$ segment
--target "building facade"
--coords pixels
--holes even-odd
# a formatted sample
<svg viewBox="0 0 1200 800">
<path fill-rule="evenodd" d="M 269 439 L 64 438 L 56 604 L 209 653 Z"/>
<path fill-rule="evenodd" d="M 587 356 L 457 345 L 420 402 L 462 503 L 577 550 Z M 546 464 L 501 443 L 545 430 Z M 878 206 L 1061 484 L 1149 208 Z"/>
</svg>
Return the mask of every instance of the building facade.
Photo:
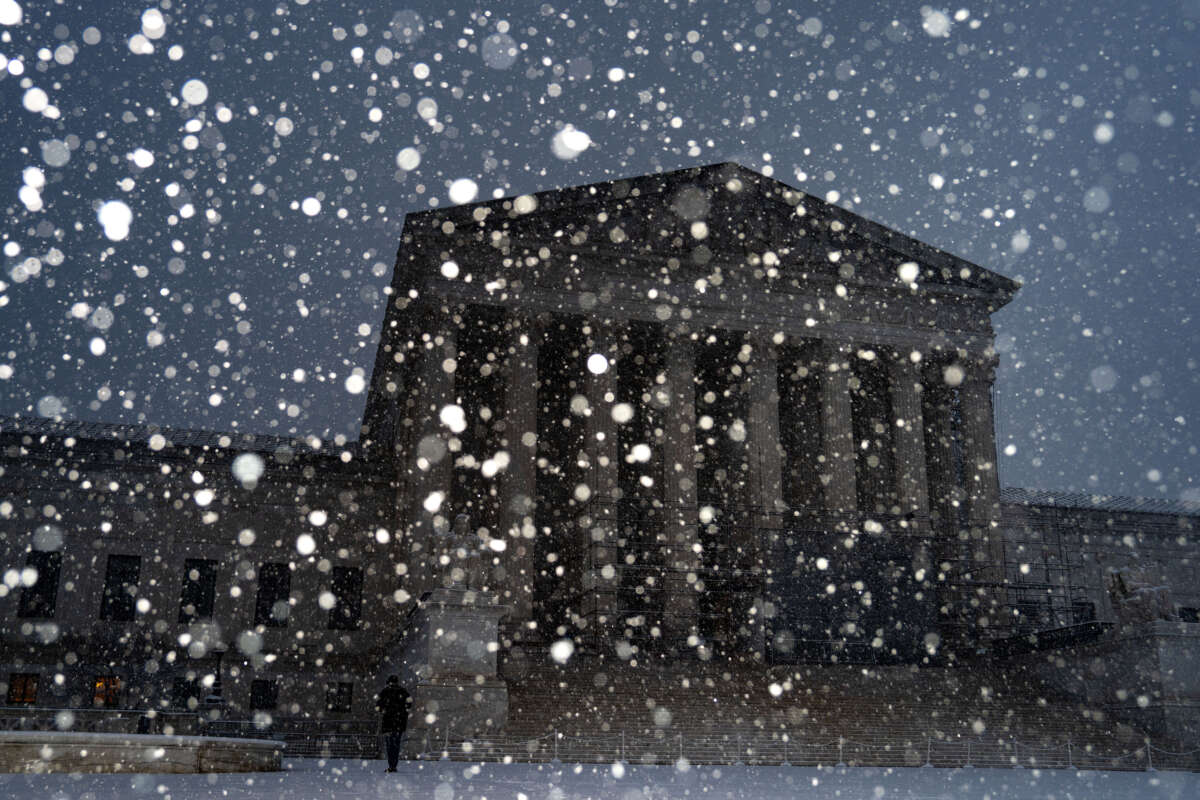
<svg viewBox="0 0 1200 800">
<path fill-rule="evenodd" d="M 1008 279 L 735 165 L 723 164 L 409 215 L 401 241 L 360 439 L 333 443 L 30 420 L 0 423 L 0 564 L 0 677 L 12 707 L 205 710 L 236 718 L 369 719 L 381 660 L 418 598 L 440 584 L 439 537 L 464 513 L 485 557 L 487 587 L 508 609 L 497 648 L 534 654 L 561 639 L 596 655 L 772 665 L 834 663 L 952 666 L 983 654 L 1010 659 L 1103 636 L 1118 616 L 1110 597 L 1111 571 L 1134 565 L 1170 589 L 1184 619 L 1196 615 L 1196 508 L 1105 505 L 1092 499 L 999 490 L 992 399 L 995 361 L 990 315 L 1011 300 L 1018 286 Z"/>
<path fill-rule="evenodd" d="M 736 166 L 728 164 L 409 216 L 367 407 L 364 441 L 373 458 L 393 461 L 416 574 L 432 575 L 423 555 L 454 514 L 469 513 L 482 538 L 497 548 L 496 588 L 513 610 L 508 625 L 513 637 L 584 636 L 671 648 L 704 647 L 779 656 L 832 646 L 870 647 L 895 660 L 925 659 L 924 635 L 937 630 L 964 642 L 996 622 L 999 507 L 991 397 L 995 358 L 989 315 L 1012 298 L 1015 283 Z"/>
</svg>

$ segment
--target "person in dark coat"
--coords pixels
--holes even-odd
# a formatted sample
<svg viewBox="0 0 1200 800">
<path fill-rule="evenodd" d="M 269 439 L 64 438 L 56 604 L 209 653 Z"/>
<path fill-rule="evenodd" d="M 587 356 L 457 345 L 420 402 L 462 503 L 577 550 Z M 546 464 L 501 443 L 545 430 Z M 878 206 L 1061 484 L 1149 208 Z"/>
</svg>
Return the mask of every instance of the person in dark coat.
<svg viewBox="0 0 1200 800">
<path fill-rule="evenodd" d="M 379 694 L 376 705 L 382 716 L 380 729 L 385 741 L 388 764 L 387 772 L 396 772 L 400 752 L 402 736 L 405 732 L 411 698 L 409 694 L 400 684 L 398 676 L 392 675 L 387 679 L 385 688 Z"/>
</svg>

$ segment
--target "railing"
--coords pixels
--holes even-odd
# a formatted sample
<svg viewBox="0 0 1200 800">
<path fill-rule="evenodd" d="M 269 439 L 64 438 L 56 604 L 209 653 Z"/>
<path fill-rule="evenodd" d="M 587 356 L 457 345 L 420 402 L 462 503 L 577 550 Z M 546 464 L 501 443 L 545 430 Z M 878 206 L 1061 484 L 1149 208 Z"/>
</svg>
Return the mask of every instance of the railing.
<svg viewBox="0 0 1200 800">
<path fill-rule="evenodd" d="M 1044 650 L 1061 648 L 1086 643 L 1099 638 L 1113 627 L 1112 623 L 1091 621 L 1060 628 L 1039 630 L 1029 633 L 992 641 L 988 646 L 990 654 L 1001 658 Z"/>
<path fill-rule="evenodd" d="M 1139 747 L 1099 752 L 1094 746 L 1067 743 L 1042 746 L 1012 738 L 996 739 L 981 737 L 873 737 L 865 740 L 842 737 L 822 740 L 796 739 L 785 733 L 761 733 L 629 735 L 625 733 L 569 735 L 557 731 L 534 738 L 499 737 L 457 738 L 443 731 L 440 735 L 425 733 L 417 758 L 435 760 L 496 761 L 506 763 L 568 762 L 572 763 L 723 764 L 766 766 L 863 766 L 967 768 L 975 767 L 1139 771 L 1170 770 L 1200 771 L 1200 749 L 1180 752 L 1158 747 L 1147 741 Z"/>
<path fill-rule="evenodd" d="M 1145 739 L 1140 746 L 1100 750 L 1093 744 L 1081 744 L 1069 738 L 1065 743 L 1041 745 L 1014 738 L 926 736 L 883 731 L 876 735 L 828 739 L 798 738 L 785 731 L 733 731 L 726 733 L 672 733 L 665 730 L 654 734 L 620 732 L 605 734 L 570 735 L 557 731 L 534 737 L 461 737 L 447 731 L 419 733 L 418 758 L 532 763 L 547 762 L 674 764 L 739 764 L 765 766 L 867 766 L 964 768 L 975 767 L 1142 771 L 1165 770 L 1200 771 L 1200 748 L 1184 751 L 1160 747 Z M 331 758 L 379 758 L 381 743 L 371 720 L 316 720 L 282 717 L 265 726 L 250 720 L 214 720 L 196 729 L 186 724 L 197 715 L 158 713 L 161 724 L 179 723 L 175 732 L 245 738 L 267 738 L 284 741 L 288 756 Z M 141 712 L 131 711 L 116 714 L 110 709 L 7 709 L 0 716 L 0 730 L 54 730 L 63 713 L 70 714 L 71 730 L 134 733 Z"/>
<path fill-rule="evenodd" d="M 330 758 L 378 758 L 380 751 L 380 741 L 374 721 L 360 720 L 315 720 L 300 718 L 281 717 L 264 724 L 251 720 L 236 720 L 224 719 L 207 722 L 200 731 L 206 735 L 230 737 L 271 739 L 286 742 L 286 754 L 290 756 Z"/>
<path fill-rule="evenodd" d="M 796 583 L 817 578 L 793 573 L 792 556 L 796 551 L 828 552 L 831 564 L 841 558 L 875 560 L 902 559 L 918 542 L 935 549 L 948 541 L 930 531 L 928 519 L 904 515 L 810 511 L 780 513 L 759 508 L 717 508 L 714 521 L 699 526 L 698 540 L 705 546 L 699 563 L 687 568 L 672 568 L 658 552 L 634 564 L 615 557 L 616 579 L 606 585 L 617 593 L 617 624 L 641 616 L 660 623 L 661 633 L 640 635 L 639 625 L 630 626 L 641 647 L 687 651 L 670 633 L 696 625 L 703 638 L 733 640 L 738 626 L 726 627 L 739 614 L 731 614 L 729 595 L 740 599 L 747 608 L 757 598 L 773 600 L 796 595 Z M 1062 584 L 1009 583 L 1007 562 L 979 562 L 944 552 L 936 560 L 952 564 L 944 581 L 938 581 L 935 593 L 939 602 L 961 607 L 981 588 L 994 590 L 1002 606 L 995 617 L 1009 623 L 1008 627 L 993 626 L 988 635 L 953 614 L 939 621 L 945 644 L 943 655 L 962 648 L 964 655 L 976 652 L 997 634 L 1007 640 L 996 646 L 994 654 L 1003 657 L 1039 649 L 1051 649 L 1079 643 L 1103 633 L 1097 625 L 1086 626 L 1094 612 L 1082 582 L 1069 580 Z M 878 663 L 888 656 L 853 643 L 839 649 L 818 640 L 787 653 L 768 655 L 778 663 L 811 663 L 836 659 L 844 663 Z M 681 625 L 671 625 L 670 591 L 687 577 L 703 582 L 705 591 L 698 594 L 698 609 Z M 618 503 L 615 520 L 618 530 L 641 529 L 646 519 Z M 841 543 L 852 529 L 873 554 L 847 553 Z M 759 632 L 725 643 L 738 650 L 762 645 L 763 636 Z M 557 599 L 560 606 L 579 607 L 591 590 L 581 589 Z M 660 545 L 650 538 L 644 544 L 636 534 L 627 546 L 640 556 Z M 1031 614 L 1027 595 L 1043 596 L 1049 588 L 1056 592 L 1053 603 L 1037 603 L 1037 615 Z M 582 647 L 594 646 L 601 629 L 594 628 L 580 636 Z M 880 524 L 884 535 L 866 532 L 865 520 Z M 999 571 L 993 579 L 981 580 L 976 572 Z M 815 629 L 827 628 L 830 619 L 813 619 Z M 793 614 L 779 619 L 786 624 L 803 622 Z M 659 530 L 663 522 L 655 520 L 650 532 Z"/>
</svg>

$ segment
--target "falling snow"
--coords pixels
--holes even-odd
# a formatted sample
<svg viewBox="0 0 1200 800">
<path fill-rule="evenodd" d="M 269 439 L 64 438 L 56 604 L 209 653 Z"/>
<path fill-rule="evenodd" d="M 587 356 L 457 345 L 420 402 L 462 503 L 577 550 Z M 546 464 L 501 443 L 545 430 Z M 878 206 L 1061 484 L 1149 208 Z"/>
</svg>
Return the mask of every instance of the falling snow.
<svg viewBox="0 0 1200 800">
<path fill-rule="evenodd" d="M 245 674 L 300 657 L 324 669 L 315 708 L 256 708 L 255 730 L 337 708 L 344 630 L 336 627 L 354 592 L 398 615 L 418 603 L 415 521 L 451 567 L 466 559 L 446 544 L 464 507 L 471 512 L 468 553 L 506 569 L 528 557 L 527 592 L 554 607 L 519 636 L 544 670 L 588 663 L 595 624 L 572 591 L 608 585 L 627 599 L 603 665 L 578 690 L 599 708 L 626 670 L 644 669 L 667 638 L 698 667 L 685 689 L 709 703 L 754 690 L 776 705 L 820 694 L 783 668 L 748 687 L 721 687 L 716 626 L 760 631 L 797 610 L 756 595 L 743 609 L 722 598 L 744 589 L 758 544 L 731 538 L 753 528 L 782 550 L 769 580 L 811 582 L 807 609 L 847 609 L 840 624 L 811 634 L 840 659 L 848 641 L 871 653 L 869 674 L 894 632 L 868 622 L 906 582 L 944 584 L 958 562 L 996 545 L 962 496 L 935 498 L 938 508 L 901 509 L 902 490 L 939 477 L 900 470 L 894 500 L 874 506 L 853 489 L 864 516 L 818 556 L 809 538 L 837 468 L 825 447 L 841 438 L 860 486 L 894 463 L 902 431 L 948 442 L 964 477 L 978 433 L 959 418 L 939 431 L 922 402 L 960 409 L 980 386 L 961 355 L 981 347 L 994 362 L 995 444 L 986 479 L 1089 497 L 1200 503 L 1200 285 L 1195 276 L 1198 4 L 1012 5 L 674 3 L 655 13 L 626 2 L 534 4 L 283 2 L 235 7 L 187 0 L 123 7 L 0 0 L 0 82 L 4 87 L 4 223 L 0 228 L 0 430 L 16 454 L 52 441 L 121 464 L 149 458 L 145 472 L 102 479 L 55 451 L 38 468 L 70 488 L 40 495 L 0 467 L 16 488 L 0 496 L 0 538 L 16 554 L 0 567 L 0 605 L 11 605 L 11 641 L 54 645 L 33 700 L 73 700 L 81 712 L 114 699 L 67 685 L 73 642 L 32 600 L 39 573 L 114 540 L 143 562 L 137 591 L 111 591 L 103 607 L 166 626 L 150 644 L 128 634 L 107 668 L 176 671 L 194 707 L 214 689 L 213 652 Z M 929 778 L 818 769 L 736 781 L 681 757 L 658 774 L 630 759 L 522 773 L 523 789 L 432 763 L 403 777 L 414 796 L 673 796 L 835 793 L 851 796 L 1103 796 L 1169 796 L 1177 775 L 1024 770 L 1017 777 L 928 771 Z M 872 587 L 839 572 L 836 552 L 865 553 L 902 522 L 906 535 L 951 516 L 963 522 L 952 552 L 890 558 L 894 583 Z M 246 778 L 191 783 L 0 778 L 14 796 L 257 793 Z M 319 796 L 388 794 L 359 762 L 332 762 L 299 784 Z M 817 494 L 786 508 L 742 504 L 773 457 Z M 643 726 L 667 743 L 688 714 L 666 691 L 634 686 Z M 850 430 L 809 429 L 761 418 L 763 397 L 821 414 L 846 404 Z M 1043 589 L 1057 585 L 1048 546 L 1024 541 L 1004 557 Z M 664 593 L 705 605 L 708 630 L 672 631 L 653 605 Z M 994 291 L 997 273 L 1022 284 L 1015 297 L 983 310 L 954 303 L 954 290 Z M 206 616 L 188 605 L 196 587 L 157 574 L 163 560 L 192 564 L 191 585 L 220 587 Z M 677 170 L 729 162 L 745 167 L 712 186 L 671 184 Z M 687 339 L 690 357 L 609 323 L 626 318 Z M 107 581 L 99 559 L 82 580 L 62 579 L 61 608 Z M 956 736 L 995 739 L 997 720 L 971 710 Z M 809 354 L 846 331 L 856 337 L 841 363 Z M 940 335 L 930 346 L 895 345 L 895 331 L 924 327 Z M 1008 616 L 1029 623 L 1045 598 L 1030 589 Z M 1137 566 L 1141 532 L 1105 543 Z M 924 632 L 917 649 L 932 658 L 949 648 L 940 633 Z M 405 467 L 363 483 L 357 470 L 392 459 Z M 921 381 L 922 401 L 871 389 Z M 1200 603 L 1186 585 L 1171 600 L 1181 619 Z M 78 505 L 98 510 L 85 527 L 64 524 Z M 265 567 L 280 596 L 257 598 Z M 517 374 L 523 400 L 496 390 Z M 778 322 L 792 315 L 803 335 L 785 337 Z M 909 314 L 909 300 L 929 297 L 927 316 Z M 16 678 L 2 672 L 3 691 L 21 700 Z M 360 681 L 356 715 L 374 713 Z M 792 630 L 768 644 L 794 653 Z M 760 440 L 779 425 L 779 453 Z M 562 292 L 544 289 L 549 274 L 564 276 Z M 767 351 L 787 369 L 762 372 Z M 345 570 L 367 565 L 355 590 Z M 379 396 L 398 412 L 373 416 Z"/>
</svg>

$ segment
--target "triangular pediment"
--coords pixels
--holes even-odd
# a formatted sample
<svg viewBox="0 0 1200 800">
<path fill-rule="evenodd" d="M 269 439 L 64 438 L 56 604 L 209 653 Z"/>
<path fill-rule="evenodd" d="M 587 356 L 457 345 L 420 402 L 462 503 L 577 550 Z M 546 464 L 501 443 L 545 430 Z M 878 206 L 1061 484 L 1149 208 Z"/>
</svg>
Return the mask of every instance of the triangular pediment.
<svg viewBox="0 0 1200 800">
<path fill-rule="evenodd" d="M 408 214 L 400 245 L 366 421 L 384 431 L 406 354 L 447 321 L 484 320 L 498 336 L 506 316 L 521 330 L 592 320 L 617 326 L 647 325 L 675 336 L 714 331 L 796 342 L 831 341 L 909 352 L 988 352 L 992 342 L 991 314 L 1012 299 L 1017 283 L 737 164 L 724 163 Z"/>
<path fill-rule="evenodd" d="M 452 253 L 474 244 L 524 260 L 550 250 L 558 257 L 567 254 L 589 257 L 596 270 L 602 262 L 618 259 L 625 265 L 643 260 L 650 270 L 657 261 L 703 275 L 715 268 L 817 282 L 843 282 L 903 289 L 906 280 L 956 294 L 986 299 L 992 311 L 1006 304 L 1019 286 L 1014 281 L 807 194 L 780 181 L 730 162 L 410 214 L 405 227 L 411 241 L 435 240 Z"/>
</svg>

